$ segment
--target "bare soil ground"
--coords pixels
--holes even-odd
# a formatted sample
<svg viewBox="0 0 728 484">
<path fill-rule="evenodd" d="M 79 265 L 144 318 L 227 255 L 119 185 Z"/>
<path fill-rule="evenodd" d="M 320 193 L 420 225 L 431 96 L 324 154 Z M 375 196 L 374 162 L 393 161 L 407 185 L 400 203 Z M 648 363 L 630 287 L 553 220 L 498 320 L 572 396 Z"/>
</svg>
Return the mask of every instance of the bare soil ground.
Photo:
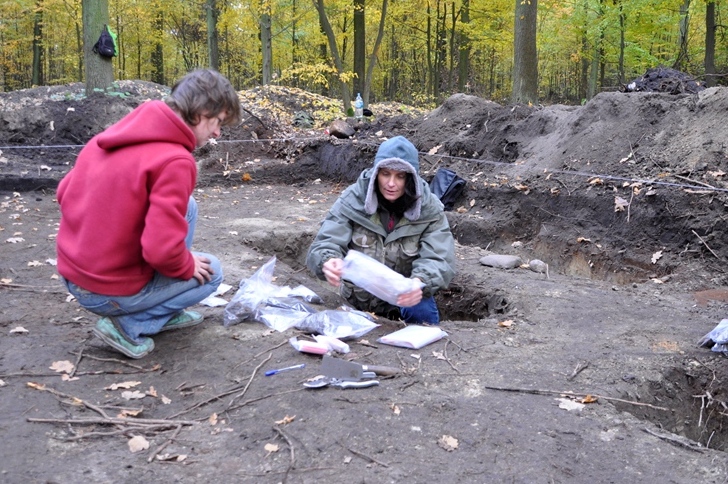
<svg viewBox="0 0 728 484">
<path fill-rule="evenodd" d="M 602 93 L 584 106 L 506 106 L 459 94 L 423 115 L 404 106 L 371 106 L 377 117 L 356 125 L 354 138 L 339 140 L 323 134 L 331 118 L 319 113 L 311 130 L 290 126 L 295 112 L 319 105 L 298 91 L 274 89 L 243 93 L 246 121 L 197 153 L 200 169 L 197 197 L 201 215 L 195 247 L 220 256 L 231 289 L 276 255 L 276 285 L 305 285 L 325 298 L 323 308 L 336 308 L 339 297 L 303 267 L 304 254 L 326 211 L 344 187 L 371 162 L 379 141 L 396 133 L 410 137 L 420 150 L 423 176 L 429 179 L 440 166 L 452 169 L 469 182 L 465 192 L 448 217 L 457 239 L 458 273 L 450 288 L 438 295 L 448 337 L 417 351 L 378 344 L 377 338 L 402 326 L 398 321 L 380 320 L 381 327 L 350 343 L 352 350 L 345 358 L 364 363 L 399 367 L 403 373 L 368 389 L 305 389 L 301 382 L 317 373 L 321 357 L 298 353 L 287 342 L 297 331 L 278 333 L 257 322 L 223 327 L 223 308 L 197 307 L 208 317 L 200 327 L 157 335 L 155 352 L 136 362 L 109 351 L 90 332 L 96 318 L 68 299 L 53 266 L 59 212 L 54 197 L 56 183 L 71 166 L 81 144 L 146 99 L 162 97 L 165 88 L 148 83 L 125 82 L 115 95 L 83 99 L 75 85 L 0 94 L 0 430 L 0 481 L 12 483 L 131 482 L 154 479 L 175 482 L 425 482 L 447 479 L 453 482 L 728 482 L 726 459 L 726 360 L 695 343 L 724 317 L 728 295 L 725 263 L 728 253 L 725 224 L 728 90 L 719 88 L 694 94 Z M 480 257 L 494 253 L 548 262 L 549 275 L 522 268 L 501 270 L 479 264 Z M 307 367 L 266 378 L 263 371 L 300 363 Z M 150 447 L 132 453 L 128 441 L 143 436 Z M 50 368 L 65 360 L 73 365 L 60 372 Z"/>
</svg>

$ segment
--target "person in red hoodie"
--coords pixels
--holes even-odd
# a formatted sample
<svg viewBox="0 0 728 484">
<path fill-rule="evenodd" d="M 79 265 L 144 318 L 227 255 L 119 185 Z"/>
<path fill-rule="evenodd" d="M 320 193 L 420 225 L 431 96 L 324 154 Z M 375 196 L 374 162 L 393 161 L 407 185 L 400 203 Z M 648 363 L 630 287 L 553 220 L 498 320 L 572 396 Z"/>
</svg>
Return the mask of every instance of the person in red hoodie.
<svg viewBox="0 0 728 484">
<path fill-rule="evenodd" d="M 171 93 L 164 101 L 148 101 L 90 140 L 80 153 L 73 167 L 60 183 L 57 192 L 61 218 L 57 242 L 58 270 L 70 292 L 84 308 L 101 316 L 92 332 L 107 344 L 130 358 L 142 358 L 154 349 L 154 341 L 147 336 L 167 330 L 187 327 L 202 323 L 203 315 L 185 309 L 201 301 L 216 290 L 223 278 L 220 261 L 211 254 L 191 251 L 197 215 L 197 205 L 192 195 L 198 173 L 192 151 L 220 135 L 220 127 L 239 122 L 241 109 L 237 93 L 225 77 L 213 70 L 194 70 L 173 85 Z"/>
</svg>

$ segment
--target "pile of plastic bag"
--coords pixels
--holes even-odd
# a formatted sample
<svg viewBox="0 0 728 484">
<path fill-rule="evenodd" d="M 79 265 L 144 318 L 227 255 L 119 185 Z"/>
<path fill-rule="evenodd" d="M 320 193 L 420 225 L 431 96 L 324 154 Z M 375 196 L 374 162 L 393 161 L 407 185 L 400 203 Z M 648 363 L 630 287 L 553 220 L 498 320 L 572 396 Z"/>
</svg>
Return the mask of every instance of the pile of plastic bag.
<svg viewBox="0 0 728 484">
<path fill-rule="evenodd" d="M 238 290 L 224 310 L 224 326 L 226 327 L 246 321 L 260 322 L 277 331 L 281 332 L 294 328 L 308 333 L 329 336 L 339 339 L 360 337 L 378 326 L 367 313 L 354 310 L 318 310 L 311 304 L 322 304 L 322 298 L 304 286 L 293 287 L 273 285 L 273 276 L 276 260 L 275 255 L 249 278 L 242 280 Z"/>
</svg>

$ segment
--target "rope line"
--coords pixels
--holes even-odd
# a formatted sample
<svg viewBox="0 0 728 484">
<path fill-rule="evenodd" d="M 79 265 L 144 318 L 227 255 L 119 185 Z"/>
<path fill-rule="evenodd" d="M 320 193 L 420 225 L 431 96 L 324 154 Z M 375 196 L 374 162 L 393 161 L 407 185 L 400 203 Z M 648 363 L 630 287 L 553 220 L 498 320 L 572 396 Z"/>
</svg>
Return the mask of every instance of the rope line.
<svg viewBox="0 0 728 484">
<path fill-rule="evenodd" d="M 710 186 L 671 182 L 657 180 L 625 177 L 615 175 L 569 170 L 548 170 L 547 173 L 593 178 L 649 185 L 656 185 L 675 188 L 728 193 L 728 188 L 723 188 Z M 303 138 L 298 137 L 294 138 L 277 138 L 244 140 L 240 139 L 234 140 L 217 140 L 214 144 L 251 143 L 261 143 L 303 141 L 328 140 L 330 137 L 309 137 Z M 514 167 L 513 163 L 468 158 L 442 154 L 435 154 L 418 152 L 423 158 L 434 157 L 469 163 L 485 164 L 493 166 Z M 0 153 L 4 150 L 59 149 L 77 149 L 82 148 L 86 145 L 36 145 L 32 146 L 0 146 Z M 379 143 L 355 140 L 347 140 L 351 143 L 372 147 L 377 147 Z"/>
</svg>

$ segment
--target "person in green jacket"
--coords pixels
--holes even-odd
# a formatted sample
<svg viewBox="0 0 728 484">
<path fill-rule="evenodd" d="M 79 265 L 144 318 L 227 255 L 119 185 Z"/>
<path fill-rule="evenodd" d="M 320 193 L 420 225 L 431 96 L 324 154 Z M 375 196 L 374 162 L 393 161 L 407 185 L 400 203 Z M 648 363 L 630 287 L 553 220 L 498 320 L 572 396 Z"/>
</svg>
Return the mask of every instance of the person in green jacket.
<svg viewBox="0 0 728 484">
<path fill-rule="evenodd" d="M 418 174 L 419 164 L 417 148 L 405 137 L 397 136 L 382 143 L 376 154 L 373 167 L 362 172 L 356 182 L 344 190 L 329 211 L 307 253 L 307 265 L 313 274 L 339 288 L 340 294 L 356 309 L 370 312 L 393 319 L 402 319 L 409 324 L 439 324 L 440 318 L 434 295 L 439 290 L 447 287 L 455 273 L 454 239 L 441 202 L 430 190 L 429 186 Z M 375 259 L 401 275 L 420 282 L 421 286 L 399 296 L 395 307 L 342 278 L 344 258 L 349 250 L 359 251 Z"/>
</svg>

